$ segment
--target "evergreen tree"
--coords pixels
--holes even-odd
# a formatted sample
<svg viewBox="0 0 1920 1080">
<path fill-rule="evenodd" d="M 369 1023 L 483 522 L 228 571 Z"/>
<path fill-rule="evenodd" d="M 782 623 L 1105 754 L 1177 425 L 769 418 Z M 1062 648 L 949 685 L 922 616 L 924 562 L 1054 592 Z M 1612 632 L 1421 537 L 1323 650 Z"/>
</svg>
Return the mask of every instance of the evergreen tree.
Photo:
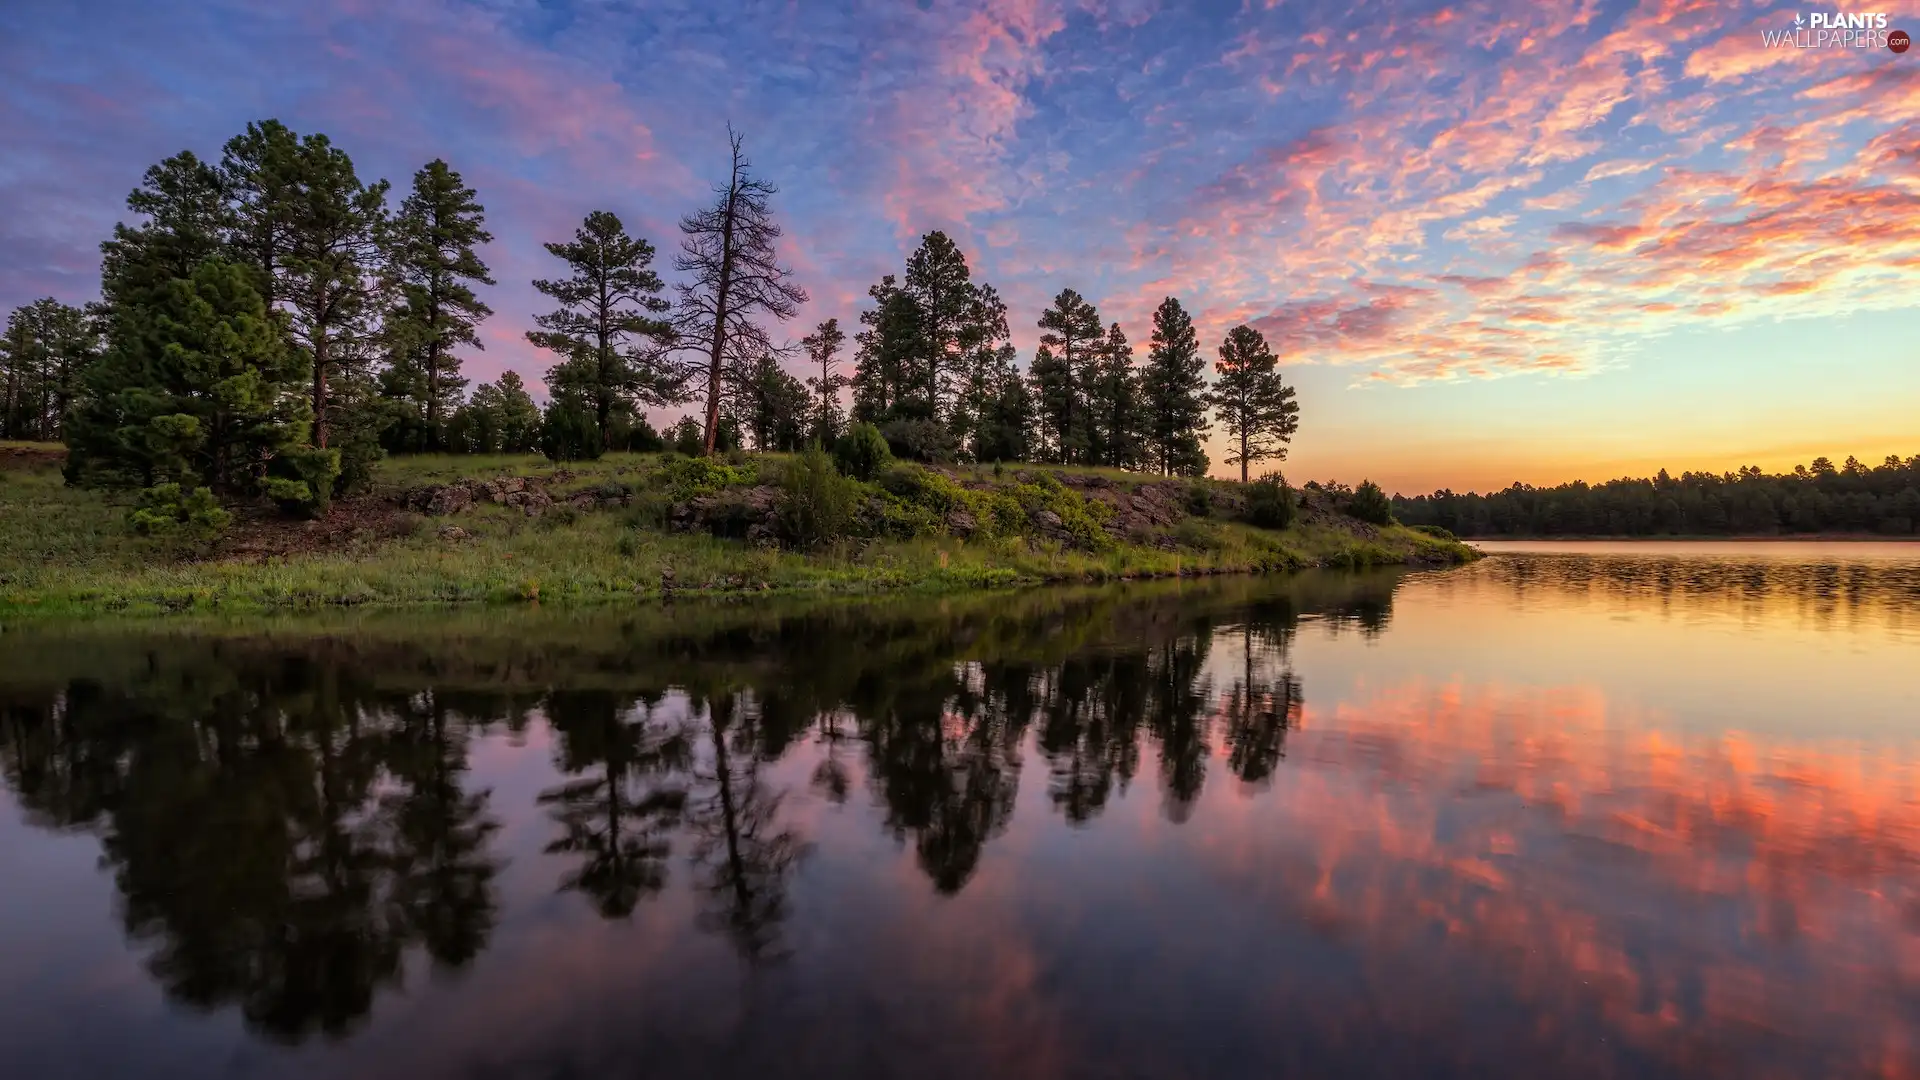
<svg viewBox="0 0 1920 1080">
<path fill-rule="evenodd" d="M 1089 463 L 1131 470 L 1139 465 L 1144 442 L 1139 380 L 1133 365 L 1133 351 L 1119 324 L 1114 322 L 1089 367 L 1088 392 Z"/>
<path fill-rule="evenodd" d="M 806 379 L 807 388 L 819 399 L 812 426 L 813 436 L 823 446 L 830 445 L 838 436 L 843 420 L 840 404 L 840 393 L 850 380 L 836 372 L 839 353 L 845 342 L 845 335 L 834 317 L 819 324 L 814 333 L 803 338 L 801 344 L 807 352 L 809 363 L 817 367 L 820 375 Z"/>
<path fill-rule="evenodd" d="M 728 381 L 734 389 L 732 415 L 755 450 L 761 452 L 799 450 L 806 441 L 811 396 L 801 382 L 785 372 L 772 353 L 763 352 L 757 356 L 741 360 Z"/>
<path fill-rule="evenodd" d="M 473 284 L 494 284 L 474 247 L 491 241 L 476 194 L 444 161 L 436 159 L 414 174 L 413 187 L 394 221 L 389 265 L 400 297 L 386 317 L 390 363 L 386 377 L 389 393 L 412 402 L 415 423 L 422 429 L 424 449 L 437 449 L 442 444 L 442 425 L 461 399 L 466 384 L 454 349 L 462 344 L 483 350 L 475 328 L 492 310 L 474 294 Z"/>
<path fill-rule="evenodd" d="M 9 316 L 0 344 L 0 383 L 5 395 L 0 401 L 0 438 L 55 441 L 64 437 L 68 410 L 76 396 L 82 374 L 99 351 L 99 335 L 95 320 L 88 312 L 45 297 L 17 309 Z"/>
<path fill-rule="evenodd" d="M 296 224 L 301 194 L 301 174 L 305 166 L 300 138 L 277 119 L 248 124 L 246 131 L 226 142 L 216 178 L 222 195 L 232 201 L 220 225 L 233 257 L 255 269 L 258 288 L 269 311 L 289 300 Z"/>
<path fill-rule="evenodd" d="M 979 414 L 971 450 L 976 461 L 989 462 L 1035 460 L 1037 448 L 1033 437 L 1036 420 L 1034 399 L 1027 382 L 1013 367 L 1010 357 L 1002 356 L 1004 365 L 999 372 L 993 394 L 985 400 Z"/>
<path fill-rule="evenodd" d="M 204 261 L 226 255 L 235 224 L 234 212 L 229 203 L 229 188 L 221 171 L 199 160 L 192 152 L 182 152 L 146 170 L 142 185 L 127 196 L 128 209 L 146 218 L 141 225 L 116 224 L 111 238 L 102 244 L 102 300 L 109 314 L 120 305 L 141 302 L 143 297 L 158 295 L 171 280 L 189 278 Z"/>
<path fill-rule="evenodd" d="M 1242 483 L 1248 482 L 1250 464 L 1264 460 L 1285 460 L 1287 445 L 1298 427 L 1298 408 L 1293 387 L 1286 386 L 1277 368 L 1277 359 L 1262 335 L 1250 326 L 1240 325 L 1230 331 L 1220 347 L 1216 382 L 1210 399 L 1231 442 L 1226 463 L 1240 465 Z"/>
<path fill-rule="evenodd" d="M 1041 342 L 1053 350 L 1053 359 L 1059 366 L 1052 395 L 1042 395 L 1042 408 L 1055 410 L 1061 461 L 1068 463 L 1086 460 L 1089 442 L 1088 419 L 1085 414 L 1085 367 L 1093 361 L 1103 342 L 1101 324 L 1096 308 L 1072 289 L 1063 289 L 1056 297 L 1051 308 L 1042 313 L 1037 324 L 1043 332 Z"/>
<path fill-rule="evenodd" d="M 924 235 L 919 246 L 908 258 L 902 289 L 916 301 L 921 318 L 920 350 L 913 374 L 918 396 L 928 401 L 930 418 L 941 419 L 951 410 L 970 361 L 982 350 L 1006 338 L 1005 307 L 991 287 L 975 284 L 963 253 L 944 232 L 936 231 Z"/>
<path fill-rule="evenodd" d="M 537 444 L 541 420 L 541 411 L 526 390 L 518 373 L 509 369 L 495 382 L 480 385 L 456 415 L 457 444 L 464 443 L 462 448 L 478 453 L 523 453 L 532 450 Z"/>
<path fill-rule="evenodd" d="M 571 243 L 547 243 L 548 252 L 567 263 L 572 275 L 560 281 L 535 280 L 534 287 L 562 305 L 554 311 L 534 318 L 540 330 L 527 332 L 527 340 L 563 358 L 546 375 L 551 392 L 577 400 L 593 414 L 604 448 L 611 443 L 610 417 L 618 405 L 639 409 L 674 404 L 684 399 L 686 374 L 666 353 L 672 326 L 655 316 L 668 310 L 669 304 L 657 295 L 665 286 L 651 265 L 655 250 L 646 240 L 629 236 L 620 220 L 610 212 L 596 211 L 588 214 Z"/>
<path fill-rule="evenodd" d="M 345 405 L 366 403 L 372 396 L 371 387 L 351 387 L 347 402 L 335 403 L 328 380 L 338 372 L 362 384 L 369 383 L 378 310 L 377 266 L 386 222 L 386 180 L 367 185 L 358 178 L 350 157 L 322 134 L 300 138 L 297 150 L 287 151 L 284 138 L 268 155 L 268 169 L 288 168 L 288 176 L 262 179 L 260 198 L 284 199 L 286 205 L 241 206 L 242 248 L 269 246 L 265 236 L 285 237 L 281 268 L 269 263 L 260 271 L 267 296 L 287 301 L 295 340 L 309 353 L 312 377 L 313 446 L 327 449 L 333 427 L 346 423 L 344 457 L 362 457 L 373 453 L 364 415 L 348 416 Z M 263 222 L 257 229 L 245 224 L 253 218 Z"/>
<path fill-rule="evenodd" d="M 266 484 L 268 466 L 284 456 L 298 473 L 297 450 L 307 438 L 308 408 L 300 389 L 306 375 L 304 357 L 286 347 L 281 326 L 253 287 L 254 275 L 241 265 L 209 259 L 188 279 L 175 279 L 145 303 L 125 305 L 115 312 L 110 349 L 88 372 L 84 401 L 75 414 L 67 472 L 70 482 L 114 486 L 180 485 L 184 489 L 207 487 L 222 494 L 250 494 L 268 486 L 278 498 L 306 503 L 312 495 Z"/>
<path fill-rule="evenodd" d="M 1149 465 L 1166 475 L 1205 475 L 1208 463 L 1201 438 L 1208 432 L 1205 363 L 1190 316 L 1176 298 L 1166 297 L 1156 309 L 1147 362 L 1141 377 L 1142 406 L 1144 414 L 1143 433 Z"/>
<path fill-rule="evenodd" d="M 860 315 L 864 329 L 856 335 L 857 348 L 854 387 L 854 418 L 860 422 L 878 424 L 895 419 L 926 419 L 931 417 L 931 403 L 917 393 L 921 384 L 915 373 L 916 359 L 924 353 L 921 311 L 917 300 L 896 285 L 896 279 L 890 274 L 868 291 L 876 306 Z"/>
<path fill-rule="evenodd" d="M 769 351 L 772 344 L 754 316 L 765 315 L 780 321 L 792 318 L 808 294 L 792 282 L 792 271 L 777 263 L 774 245 L 783 232 L 771 215 L 770 197 L 778 191 L 771 183 L 752 177 L 740 136 L 728 128 L 731 155 L 729 181 L 717 188 L 715 205 L 682 219 L 683 244 L 674 267 L 690 277 L 678 286 L 680 301 L 677 329 L 681 340 L 705 353 L 708 369 L 705 451 L 712 455 L 718 435 L 726 361 L 731 357 Z"/>
<path fill-rule="evenodd" d="M 1073 389 L 1067 381 L 1065 369 L 1048 345 L 1042 343 L 1028 369 L 1029 393 L 1036 423 L 1036 438 L 1030 440 L 1029 446 L 1035 461 L 1064 462 L 1073 410 L 1072 405 Z"/>
</svg>

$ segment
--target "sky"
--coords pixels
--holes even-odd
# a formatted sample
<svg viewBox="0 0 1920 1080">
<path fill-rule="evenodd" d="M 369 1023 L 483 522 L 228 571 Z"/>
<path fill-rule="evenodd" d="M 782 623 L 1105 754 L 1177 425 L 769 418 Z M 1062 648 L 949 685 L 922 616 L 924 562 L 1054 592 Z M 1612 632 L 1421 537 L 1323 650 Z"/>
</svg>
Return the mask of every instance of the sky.
<svg viewBox="0 0 1920 1080">
<path fill-rule="evenodd" d="M 1194 311 L 1209 358 L 1227 329 L 1244 321 L 1265 332 L 1299 391 L 1303 421 L 1284 469 L 1293 481 L 1371 478 L 1398 492 L 1482 489 L 1634 474 L 1920 454 L 1920 49 L 1765 47 L 1761 33 L 1834 8 L 1747 0 L 1232 0 L 856 0 L 849 2 L 498 0 L 9 0 L 0 6 L 0 305 L 98 295 L 98 250 L 147 166 L 185 148 L 209 158 L 250 120 L 277 117 L 299 132 L 327 132 L 361 170 L 404 189 L 417 167 L 442 156 L 477 189 L 489 215 L 492 317 L 465 368 L 478 380 L 512 367 L 536 384 L 551 360 L 522 338 L 543 301 L 528 283 L 558 270 L 540 244 L 566 238 L 588 210 L 610 209 L 671 259 L 679 217 L 705 203 L 726 165 L 726 124 L 737 128 L 787 230 L 780 251 L 813 298 L 785 332 L 795 339 L 826 317 L 854 324 L 870 284 L 899 269 L 924 232 L 944 229 L 1008 302 L 1015 343 L 1030 357 L 1040 311 L 1061 287 L 1082 292 L 1144 352 L 1152 309 L 1169 294 Z M 1837 10 L 1880 13 L 1920 34 L 1920 2 L 1879 0 Z"/>
</svg>

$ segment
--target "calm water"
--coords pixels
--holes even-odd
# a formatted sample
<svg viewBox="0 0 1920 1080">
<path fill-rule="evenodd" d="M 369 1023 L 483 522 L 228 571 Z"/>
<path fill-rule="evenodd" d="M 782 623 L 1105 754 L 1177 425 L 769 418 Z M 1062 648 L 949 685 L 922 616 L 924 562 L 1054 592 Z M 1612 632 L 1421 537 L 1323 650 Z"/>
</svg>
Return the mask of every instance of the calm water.
<svg viewBox="0 0 1920 1080">
<path fill-rule="evenodd" d="M 19 1077 L 647 1077 L 1900 1076 L 1920 1072 L 1920 554 L 1845 547 L 1786 553 L 1505 555 L 1453 572 L 1208 583 L 796 608 L 683 605 L 666 614 L 522 611 L 212 626 L 9 628 L 0 641 L 0 1072 Z"/>
</svg>

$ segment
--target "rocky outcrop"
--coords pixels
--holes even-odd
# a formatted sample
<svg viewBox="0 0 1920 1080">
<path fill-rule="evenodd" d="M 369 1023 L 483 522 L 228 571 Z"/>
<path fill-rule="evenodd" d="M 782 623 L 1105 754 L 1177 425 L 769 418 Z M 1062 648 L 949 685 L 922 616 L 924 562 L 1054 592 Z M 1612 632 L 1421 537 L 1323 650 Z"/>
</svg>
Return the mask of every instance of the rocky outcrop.
<svg viewBox="0 0 1920 1080">
<path fill-rule="evenodd" d="M 770 544 L 779 540 L 778 510 L 781 490 L 769 484 L 749 487 L 731 488 L 709 495 L 700 496 L 672 506 L 668 519 L 671 527 L 682 532 L 706 532 L 718 537 L 745 539 L 751 543 Z"/>
<path fill-rule="evenodd" d="M 572 474 L 563 470 L 547 477 L 506 476 L 482 480 L 466 480 L 444 485 L 431 485 L 408 492 L 398 500 L 408 509 L 432 516 L 454 515 L 479 504 L 490 503 L 520 510 L 530 517 L 538 516 L 557 503 L 549 488 L 572 480 Z M 562 497 L 566 504 L 576 509 L 593 509 L 627 504 L 632 498 L 625 485 L 609 484 Z"/>
</svg>

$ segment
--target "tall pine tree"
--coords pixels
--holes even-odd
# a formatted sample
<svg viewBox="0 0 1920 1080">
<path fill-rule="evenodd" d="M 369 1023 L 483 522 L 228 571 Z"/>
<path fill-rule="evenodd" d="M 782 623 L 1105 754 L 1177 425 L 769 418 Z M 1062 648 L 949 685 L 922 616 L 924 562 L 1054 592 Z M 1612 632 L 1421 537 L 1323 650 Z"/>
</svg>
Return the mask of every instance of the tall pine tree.
<svg viewBox="0 0 1920 1080">
<path fill-rule="evenodd" d="M 829 444 L 838 436 L 842 423 L 840 393 L 850 380 L 837 372 L 838 357 L 846 339 L 835 318 L 829 318 L 818 325 L 813 333 L 803 338 L 801 344 L 807 353 L 809 364 L 818 369 L 819 375 L 809 377 L 805 383 L 818 402 L 812 425 L 813 436 L 823 445 Z"/>
<path fill-rule="evenodd" d="M 1050 410 L 1055 424 L 1061 462 L 1085 462 L 1089 444 L 1088 418 L 1085 407 L 1085 368 L 1091 364 L 1104 341 L 1100 319 L 1095 307 L 1073 289 L 1063 289 L 1037 322 L 1042 332 L 1041 342 L 1052 350 L 1051 359 L 1059 368 L 1052 376 L 1055 384 L 1043 390 L 1041 404 L 1042 410 Z"/>
<path fill-rule="evenodd" d="M 684 399 L 686 373 L 667 353 L 673 327 L 659 317 L 670 305 L 657 295 L 665 286 L 651 265 L 655 250 L 646 240 L 629 236 L 619 218 L 607 211 L 590 212 L 570 243 L 547 243 L 546 250 L 566 263 L 572 275 L 562 280 L 535 280 L 534 288 L 561 304 L 555 311 L 534 317 L 539 330 L 527 332 L 529 342 L 557 353 L 562 361 L 547 372 L 548 389 L 557 397 L 572 399 L 593 413 L 603 448 L 611 446 L 611 417 L 618 406 L 637 410 L 673 404 Z"/>
<path fill-rule="evenodd" d="M 390 368 L 384 377 L 390 392 L 411 402 L 424 450 L 441 448 L 444 422 L 460 402 L 466 384 L 455 348 L 463 345 L 483 349 L 475 328 L 493 312 L 474 292 L 474 284 L 495 284 L 475 248 L 491 241 L 476 193 L 443 160 L 434 160 L 415 174 L 411 191 L 392 222 L 389 267 L 399 297 L 386 316 Z"/>
<path fill-rule="evenodd" d="M 58 441 L 64 437 L 67 413 L 77 394 L 82 374 L 99 352 L 99 333 L 96 319 L 89 312 L 46 297 L 12 311 L 0 340 L 0 387 L 5 391 L 0 403 L 0 438 Z"/>
<path fill-rule="evenodd" d="M 1285 460 L 1287 445 L 1298 428 L 1298 408 L 1293 387 L 1286 386 L 1277 368 L 1277 358 L 1261 334 L 1248 325 L 1234 327 L 1220 345 L 1216 380 L 1210 400 L 1230 440 L 1226 463 L 1239 465 L 1243 484 L 1248 481 L 1250 464 L 1265 460 Z"/>
<path fill-rule="evenodd" d="M 1088 397 L 1089 463 L 1124 469 L 1137 468 L 1142 445 L 1139 383 L 1133 363 L 1133 351 L 1119 324 L 1113 323 L 1089 366 Z"/>
<path fill-rule="evenodd" d="M 930 419 L 931 405 L 916 392 L 920 384 L 915 365 L 924 353 L 923 319 L 918 302 L 898 285 L 891 274 L 868 290 L 875 306 L 859 316 L 864 328 L 857 335 L 856 372 L 854 378 L 854 418 L 860 422 L 877 424 L 896 419 Z"/>
<path fill-rule="evenodd" d="M 1209 465 L 1201 438 L 1208 432 L 1205 363 L 1190 316 L 1176 298 L 1166 297 L 1155 311 L 1147 361 L 1141 377 L 1144 439 L 1150 466 L 1167 475 L 1204 475 Z"/>
</svg>

